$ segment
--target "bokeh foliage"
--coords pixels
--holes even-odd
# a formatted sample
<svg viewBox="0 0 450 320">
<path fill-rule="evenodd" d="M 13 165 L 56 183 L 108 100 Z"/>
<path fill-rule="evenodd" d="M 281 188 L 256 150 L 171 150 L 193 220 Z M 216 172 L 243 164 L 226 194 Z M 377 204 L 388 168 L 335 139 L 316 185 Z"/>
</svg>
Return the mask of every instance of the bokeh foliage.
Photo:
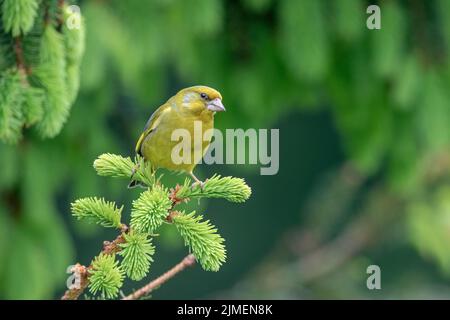
<svg viewBox="0 0 450 320">
<path fill-rule="evenodd" d="M 48 298 L 63 285 L 66 267 L 73 259 L 75 245 L 68 230 L 68 203 L 74 199 L 95 194 L 125 197 L 121 184 L 100 184 L 89 165 L 97 155 L 106 151 L 132 155 L 134 142 L 152 110 L 180 87 L 195 84 L 206 84 L 221 90 L 227 110 L 216 124 L 221 128 L 272 127 L 291 114 L 324 113 L 331 117 L 347 160 L 370 181 L 375 180 L 408 205 L 401 217 L 401 229 L 410 245 L 449 275 L 448 231 L 445 223 L 448 219 L 448 150 L 450 143 L 450 112 L 448 87 L 450 83 L 450 4 L 448 0 L 378 1 L 382 14 L 382 30 L 367 30 L 366 23 L 368 1 L 352 0 L 260 0 L 128 0 L 79 1 L 86 28 L 86 50 L 81 69 L 80 93 L 66 125 L 55 139 L 42 141 L 33 130 L 24 129 L 24 136 L 16 146 L 0 145 L 0 191 L 0 266 L 0 296 L 6 298 Z M 303 160 L 299 158 L 295 165 L 280 168 L 301 181 L 297 165 Z M 2 77 L 1 86 L 18 81 L 10 77 Z M 8 51 L 0 57 L 0 67 L 12 53 Z M 55 94 L 51 99 L 71 99 L 70 95 Z M 272 186 L 262 183 L 255 190 L 270 190 Z M 11 27 L 17 32 L 29 29 L 26 23 L 21 27 Z M 282 139 L 296 140 L 295 134 L 286 138 L 281 130 Z M 260 208 L 268 218 L 273 213 Z M 13 127 L 21 130 L 23 120 Z M 257 171 L 245 171 L 254 176 Z M 258 193 L 252 201 L 258 202 Z"/>
<path fill-rule="evenodd" d="M 39 135 L 45 138 L 56 136 L 61 130 L 67 119 L 72 105 L 79 89 L 79 69 L 84 50 L 84 27 L 80 20 L 77 29 L 63 23 L 71 14 L 64 1 L 12 0 L 4 0 L 0 3 L 1 9 L 0 48 L 2 55 L 0 62 L 0 71 L 1 75 L 0 90 L 0 138 L 3 142 L 16 143 L 21 139 L 23 127 L 27 128 L 35 126 Z"/>
<path fill-rule="evenodd" d="M 86 279 L 90 292 L 94 295 L 98 293 L 101 299 L 110 299 L 117 298 L 124 279 L 124 273 L 132 280 L 142 280 L 148 273 L 156 249 L 151 242 L 160 235 L 156 233 L 163 224 L 174 224 L 194 258 L 206 271 L 218 271 L 226 260 L 226 251 L 223 240 L 215 226 L 208 221 L 202 221 L 202 215 L 196 215 L 194 211 L 188 214 L 175 209 L 177 205 L 188 202 L 193 198 L 222 198 L 232 202 L 245 202 L 251 196 L 251 188 L 240 178 L 215 176 L 205 181 L 203 185 L 195 185 L 187 178 L 183 186 L 177 185 L 170 189 L 162 185 L 160 176 L 152 170 L 150 163 L 144 161 L 140 156 L 136 156 L 135 162 L 121 156 L 112 154 L 103 154 L 93 162 L 99 176 L 125 177 L 128 181 L 132 171 L 134 178 L 147 190 L 141 192 L 138 198 L 132 204 L 130 223 L 124 224 L 122 220 L 123 205 L 120 209 L 114 202 L 107 201 L 103 198 L 89 197 L 78 199 L 71 206 L 72 214 L 75 218 L 105 227 L 119 229 L 120 233 L 114 241 L 114 247 L 110 242 L 92 262 L 88 267 Z M 73 288 L 67 292 L 63 298 L 78 298 L 78 288 Z M 120 262 L 115 260 L 117 252 L 121 257 Z"/>
</svg>

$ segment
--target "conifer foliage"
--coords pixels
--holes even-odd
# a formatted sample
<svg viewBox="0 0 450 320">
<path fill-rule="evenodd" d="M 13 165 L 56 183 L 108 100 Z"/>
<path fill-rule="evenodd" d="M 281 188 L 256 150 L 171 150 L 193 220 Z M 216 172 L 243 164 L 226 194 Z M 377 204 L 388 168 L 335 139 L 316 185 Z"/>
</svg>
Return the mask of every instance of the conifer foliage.
<svg viewBox="0 0 450 320">
<path fill-rule="evenodd" d="M 71 106 L 75 99 L 79 86 L 79 71 L 84 49 L 84 29 L 79 11 L 74 12 L 65 1 L 35 0 L 0 0 L 0 141 L 15 144 L 21 139 L 24 128 L 33 127 L 41 137 L 46 138 L 54 137 L 60 132 L 68 117 Z M 73 20 L 71 24 L 65 23 L 69 18 Z"/>
<path fill-rule="evenodd" d="M 99 175 L 105 176 L 129 178 L 134 171 L 134 178 L 146 186 L 137 199 L 133 201 L 131 208 L 131 217 L 129 225 L 122 222 L 122 213 L 123 207 L 119 207 L 113 202 L 107 201 L 102 198 L 81 198 L 72 203 L 72 213 L 75 218 L 107 227 L 118 228 L 119 236 L 112 242 L 107 244 L 103 251 L 91 262 L 85 284 L 91 293 L 102 299 L 109 299 L 116 298 L 123 283 L 125 275 L 135 281 L 143 279 L 149 272 L 155 251 L 155 247 L 152 243 L 152 238 L 157 236 L 158 228 L 164 224 L 172 224 L 183 239 L 185 244 L 205 271 L 218 271 L 226 259 L 226 251 L 223 239 L 214 224 L 194 212 L 188 213 L 174 209 L 179 204 L 188 201 L 192 198 L 222 198 L 231 202 L 243 203 L 251 196 L 251 189 L 242 178 L 214 176 L 205 182 L 203 186 L 193 185 L 188 178 L 182 186 L 178 185 L 170 190 L 163 186 L 159 178 L 149 169 L 150 165 L 138 157 L 135 161 L 113 154 L 103 154 L 95 160 L 94 167 Z M 78 296 L 81 292 L 71 292 L 70 290 L 66 293 L 65 298 Z"/>
</svg>

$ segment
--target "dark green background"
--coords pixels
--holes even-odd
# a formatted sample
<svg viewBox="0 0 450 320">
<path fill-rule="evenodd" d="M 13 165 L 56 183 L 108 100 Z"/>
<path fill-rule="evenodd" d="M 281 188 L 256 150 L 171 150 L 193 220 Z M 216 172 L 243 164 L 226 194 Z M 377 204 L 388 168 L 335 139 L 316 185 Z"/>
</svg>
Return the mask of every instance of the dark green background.
<svg viewBox="0 0 450 320">
<path fill-rule="evenodd" d="M 103 240 L 115 238 L 115 233 L 75 221 L 70 215 L 70 203 L 80 197 L 97 195 L 124 204 L 126 211 L 139 192 L 126 189 L 127 181 L 96 176 L 91 164 L 99 154 L 108 152 L 131 156 L 137 138 L 151 113 L 170 96 L 183 87 L 198 84 L 208 85 L 221 91 L 227 112 L 216 117 L 217 128 L 280 128 L 280 170 L 276 176 L 259 176 L 259 166 L 218 165 L 198 167 L 197 172 L 203 179 L 215 173 L 245 177 L 253 191 L 251 199 L 243 205 L 231 204 L 221 200 L 202 202 L 200 211 L 217 226 L 227 245 L 228 261 L 218 273 L 208 273 L 196 267 L 181 274 L 154 293 L 156 299 L 199 298 L 450 298 L 450 191 L 449 184 L 450 102 L 448 90 L 450 83 L 450 0 L 375 1 L 381 8 L 382 30 L 368 30 L 366 25 L 368 1 L 355 0 L 174 0 L 132 1 L 106 0 L 79 2 L 86 26 L 86 51 L 81 72 L 81 90 L 63 132 L 52 140 L 40 140 L 31 129 L 17 146 L 0 145 L 0 298 L 59 298 L 65 287 L 65 268 L 76 261 L 86 264 L 99 252 Z M 177 234 L 168 225 L 157 240 L 157 250 L 149 277 L 155 277 L 180 260 L 187 252 Z M 380 265 L 382 274 L 382 290 L 372 292 L 366 288 L 366 267 L 372 264 Z M 170 185 L 183 178 L 167 173 L 164 177 Z M 143 285 L 139 283 L 126 282 L 125 293 Z"/>
</svg>

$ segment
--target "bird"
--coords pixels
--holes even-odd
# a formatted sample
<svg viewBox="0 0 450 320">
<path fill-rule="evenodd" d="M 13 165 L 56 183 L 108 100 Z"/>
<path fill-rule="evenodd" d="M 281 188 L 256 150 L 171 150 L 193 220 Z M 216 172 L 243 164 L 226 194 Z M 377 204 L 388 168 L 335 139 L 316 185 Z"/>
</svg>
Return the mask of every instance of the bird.
<svg viewBox="0 0 450 320">
<path fill-rule="evenodd" d="M 189 174 L 195 182 L 191 186 L 200 185 L 202 189 L 205 183 L 197 178 L 193 172 L 195 167 L 205 154 L 211 142 L 212 134 L 208 137 L 202 137 L 202 142 L 200 147 L 194 143 L 194 127 L 196 121 L 200 121 L 202 126 L 202 133 L 214 128 L 214 117 L 217 112 L 224 112 L 226 110 L 222 102 L 222 96 L 219 91 L 210 87 L 202 85 L 198 85 L 183 89 L 170 98 L 151 115 L 144 128 L 136 144 L 135 151 L 137 155 L 143 157 L 144 161 L 150 163 L 152 170 L 163 168 L 173 171 L 182 172 Z M 172 133 L 177 129 L 183 129 L 190 133 L 190 161 L 180 163 L 176 163 L 172 158 L 172 150 L 180 141 L 172 141 Z M 134 169 L 128 187 L 133 188 L 141 184 L 133 179 L 135 171 Z"/>
</svg>

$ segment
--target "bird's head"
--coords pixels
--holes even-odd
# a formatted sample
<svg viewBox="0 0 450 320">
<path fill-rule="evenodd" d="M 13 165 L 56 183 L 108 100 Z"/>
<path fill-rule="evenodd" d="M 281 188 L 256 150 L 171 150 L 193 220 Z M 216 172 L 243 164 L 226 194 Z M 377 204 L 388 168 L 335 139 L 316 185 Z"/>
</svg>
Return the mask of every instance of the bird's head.
<svg viewBox="0 0 450 320">
<path fill-rule="evenodd" d="M 205 86 L 195 86 L 186 88 L 178 92 L 174 98 L 175 98 L 177 105 L 181 106 L 182 111 L 195 114 L 201 113 L 206 111 L 212 113 L 225 111 L 225 108 L 222 102 L 222 97 L 220 93 L 216 90 L 212 88 Z"/>
</svg>

